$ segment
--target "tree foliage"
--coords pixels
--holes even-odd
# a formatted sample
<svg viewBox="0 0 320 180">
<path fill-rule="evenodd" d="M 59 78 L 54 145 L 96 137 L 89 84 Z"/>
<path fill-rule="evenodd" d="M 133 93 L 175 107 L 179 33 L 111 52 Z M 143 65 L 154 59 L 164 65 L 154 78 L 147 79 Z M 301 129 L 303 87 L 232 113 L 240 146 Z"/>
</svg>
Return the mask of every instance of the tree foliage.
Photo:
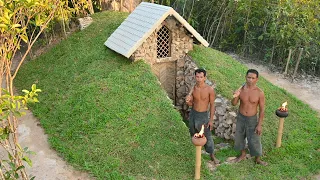
<svg viewBox="0 0 320 180">
<path fill-rule="evenodd" d="M 245 56 L 253 55 L 260 58 L 263 61 L 271 63 L 284 69 L 285 62 L 290 48 L 295 53 L 289 64 L 294 64 L 297 59 L 299 52 L 298 48 L 305 48 L 302 57 L 300 70 L 307 71 L 311 73 L 320 75 L 320 56 L 319 52 L 320 44 L 320 10 L 319 12 L 320 1 L 312 0 L 243 0 L 178 0 L 169 2 L 165 5 L 170 5 L 173 7 L 208 40 L 210 46 L 225 51 L 236 51 Z M 291 69 L 295 68 L 291 66 Z"/>
</svg>

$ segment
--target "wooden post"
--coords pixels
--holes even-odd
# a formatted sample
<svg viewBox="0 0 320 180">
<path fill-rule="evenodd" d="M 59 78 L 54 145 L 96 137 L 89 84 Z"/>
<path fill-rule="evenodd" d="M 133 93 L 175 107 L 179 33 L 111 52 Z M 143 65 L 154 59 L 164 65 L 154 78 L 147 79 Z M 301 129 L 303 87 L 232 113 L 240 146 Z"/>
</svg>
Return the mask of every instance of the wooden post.
<svg viewBox="0 0 320 180">
<path fill-rule="evenodd" d="M 277 149 L 279 147 L 281 147 L 282 136 L 283 132 L 284 120 L 284 118 L 280 118 L 279 121 L 278 133 L 276 145 Z"/>
<path fill-rule="evenodd" d="M 133 0 L 130 0 L 130 14 L 133 10 L 132 11 L 133 6 Z"/>
<path fill-rule="evenodd" d="M 288 72 L 287 73 L 289 64 L 291 57 L 292 49 L 289 49 L 289 55 L 288 56 L 286 65 L 284 74 L 287 74 Z"/>
<path fill-rule="evenodd" d="M 201 163 L 201 152 L 202 146 L 196 146 L 196 155 L 195 170 L 195 179 L 198 180 L 200 179 L 200 175 Z"/>
<path fill-rule="evenodd" d="M 300 52 L 298 58 L 295 68 L 294 73 L 292 77 L 292 82 L 293 80 L 296 75 L 297 71 L 301 58 L 303 50 L 303 48 L 300 48 Z"/>
<path fill-rule="evenodd" d="M 123 0 L 120 0 L 120 12 L 122 12 L 123 6 Z"/>
</svg>

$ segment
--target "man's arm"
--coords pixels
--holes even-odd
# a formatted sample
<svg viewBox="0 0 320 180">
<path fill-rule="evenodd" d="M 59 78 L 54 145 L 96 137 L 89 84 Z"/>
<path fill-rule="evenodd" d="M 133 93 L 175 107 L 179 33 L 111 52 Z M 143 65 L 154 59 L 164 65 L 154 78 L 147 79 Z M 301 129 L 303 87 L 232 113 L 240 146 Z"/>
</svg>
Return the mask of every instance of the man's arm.
<svg viewBox="0 0 320 180">
<path fill-rule="evenodd" d="M 256 128 L 256 133 L 259 135 L 261 135 L 262 131 L 262 126 L 264 118 L 265 108 L 265 96 L 263 92 L 261 90 L 259 98 L 259 117 L 258 124 Z"/>
<path fill-rule="evenodd" d="M 234 90 L 233 97 L 233 98 L 231 102 L 233 106 L 237 105 L 239 101 L 240 97 L 241 90 L 243 89 L 246 83 L 242 84 L 235 92 Z"/>
<path fill-rule="evenodd" d="M 215 97 L 215 93 L 213 88 L 211 86 L 210 88 L 209 98 L 210 104 L 210 118 L 208 126 L 210 126 L 210 130 L 213 130 L 213 125 L 215 110 L 215 103 L 214 105 Z"/>
<path fill-rule="evenodd" d="M 234 106 L 238 104 L 240 97 L 240 90 L 239 89 L 233 93 L 233 99 L 231 101 L 232 105 Z"/>
<path fill-rule="evenodd" d="M 187 96 L 186 97 L 186 102 L 188 106 L 193 106 L 193 93 L 194 89 L 191 89 L 191 90 Z M 194 86 L 193 88 L 195 88 Z"/>
</svg>

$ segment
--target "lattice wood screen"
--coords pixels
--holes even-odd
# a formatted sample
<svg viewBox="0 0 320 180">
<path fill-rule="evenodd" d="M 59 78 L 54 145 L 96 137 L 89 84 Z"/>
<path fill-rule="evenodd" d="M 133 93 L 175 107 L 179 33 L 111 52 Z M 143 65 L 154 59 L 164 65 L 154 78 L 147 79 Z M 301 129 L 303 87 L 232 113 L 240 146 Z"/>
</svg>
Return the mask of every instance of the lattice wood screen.
<svg viewBox="0 0 320 180">
<path fill-rule="evenodd" d="M 170 31 L 166 26 L 162 26 L 158 32 L 157 33 L 157 58 L 161 58 L 170 57 L 171 38 Z"/>
</svg>

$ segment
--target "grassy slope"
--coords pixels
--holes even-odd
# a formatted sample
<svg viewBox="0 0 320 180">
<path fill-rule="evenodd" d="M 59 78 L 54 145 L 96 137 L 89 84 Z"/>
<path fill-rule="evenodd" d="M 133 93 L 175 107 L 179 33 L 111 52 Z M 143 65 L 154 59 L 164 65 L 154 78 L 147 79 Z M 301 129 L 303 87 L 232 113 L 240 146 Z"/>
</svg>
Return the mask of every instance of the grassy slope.
<svg viewBox="0 0 320 180">
<path fill-rule="evenodd" d="M 128 14 L 122 13 L 105 12 L 93 15 L 95 22 L 84 31 L 75 33 L 45 54 L 33 61 L 26 63 L 18 74 L 15 84 L 19 89 L 29 87 L 34 83 L 43 90 L 39 98 L 41 103 L 33 106 L 32 111 L 40 120 L 42 125 L 49 136 L 49 142 L 65 159 L 79 169 L 88 171 L 99 179 L 114 179 L 136 177 L 144 177 L 160 179 L 186 179 L 193 177 L 194 149 L 189 139 L 189 133 L 178 112 L 173 109 L 170 101 L 166 98 L 165 93 L 157 82 L 156 77 L 150 72 L 150 67 L 142 62 L 132 63 L 127 59 L 108 49 L 103 44 L 109 35 L 117 28 Z M 208 170 L 203 173 L 208 175 Z"/>
<path fill-rule="evenodd" d="M 44 55 L 35 60 L 28 63 L 22 68 L 16 80 L 16 85 L 19 89 L 28 87 L 35 82 L 43 91 L 40 96 L 41 103 L 32 107 L 34 114 L 39 118 L 49 137 L 50 144 L 67 160 L 76 167 L 88 171 L 100 179 L 139 178 L 146 177 L 160 179 L 193 179 L 193 148 L 188 137 L 188 132 L 177 112 L 173 110 L 164 92 L 157 83 L 148 66 L 141 62 L 131 63 L 126 59 L 103 46 L 104 41 L 119 25 L 128 14 L 106 12 L 93 15 L 95 22 L 85 30 L 74 34 Z M 320 169 L 319 158 L 319 119 L 313 111 L 300 101 L 283 90 L 260 78 L 259 85 L 265 92 L 267 100 L 266 115 L 264 126 L 263 142 L 265 154 L 265 159 L 271 164 L 266 168 L 255 166 L 250 160 L 239 164 L 220 166 L 214 174 L 214 178 L 225 179 L 255 179 L 260 178 L 269 179 L 290 178 L 309 176 Z M 237 88 L 244 80 L 245 67 L 224 54 L 208 48 L 201 48 L 196 46 L 191 54 L 201 66 L 208 70 L 208 76 L 217 83 L 217 92 L 230 98 L 233 90 Z M 289 102 L 290 116 L 286 119 L 282 148 L 275 149 L 274 144 L 276 137 L 278 120 L 273 111 L 285 100 Z M 231 148 L 217 153 L 218 158 L 223 159 L 237 154 Z M 207 170 L 203 170 L 204 179 L 212 179 Z"/>
<path fill-rule="evenodd" d="M 236 179 L 255 179 L 259 177 L 265 179 L 290 179 L 308 176 L 320 170 L 320 154 L 319 150 L 320 146 L 320 139 L 319 135 L 320 127 L 320 121 L 316 112 L 312 110 L 305 104 L 284 90 L 273 85 L 261 76 L 257 85 L 264 90 L 266 98 L 266 111 L 264 123 L 262 140 L 264 153 L 264 159 L 271 164 L 267 167 L 257 167 L 250 161 L 232 165 L 224 165 L 219 167 L 215 176 Z M 200 67 L 205 67 L 208 71 L 208 77 L 217 83 L 217 92 L 230 99 L 232 95 L 233 90 L 237 89 L 245 80 L 244 76 L 246 72 L 247 68 L 223 53 L 208 48 L 196 47 L 191 55 L 197 62 Z M 284 101 L 288 101 L 289 117 L 285 119 L 284 131 L 282 139 L 282 147 L 278 149 L 274 148 L 277 134 L 278 119 L 274 112 Z M 233 149 L 218 152 L 217 155 L 224 159 L 231 155 L 235 154 Z"/>
</svg>

